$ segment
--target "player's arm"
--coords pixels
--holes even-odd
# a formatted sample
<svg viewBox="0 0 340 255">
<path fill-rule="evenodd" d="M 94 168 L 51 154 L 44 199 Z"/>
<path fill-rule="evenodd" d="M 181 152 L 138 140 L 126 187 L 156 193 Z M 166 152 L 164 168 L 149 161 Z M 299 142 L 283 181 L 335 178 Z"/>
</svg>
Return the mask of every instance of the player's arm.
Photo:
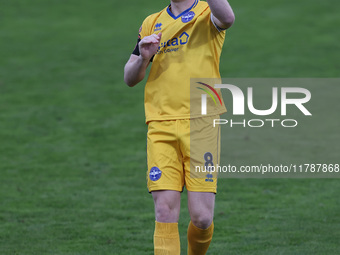
<svg viewBox="0 0 340 255">
<path fill-rule="evenodd" d="M 161 33 L 157 34 L 159 35 L 154 34 L 144 37 L 138 44 L 139 52 L 137 55 L 131 54 L 130 58 L 126 64 L 124 70 L 124 80 L 127 85 L 131 87 L 135 86 L 137 84 L 144 79 L 146 72 L 148 66 L 152 57 L 156 54 L 160 43 L 161 37 Z"/>
<path fill-rule="evenodd" d="M 227 0 L 207 0 L 208 3 L 212 13 L 212 18 L 214 22 L 219 28 L 223 29 L 227 29 L 233 25 L 235 18 L 234 13 L 230 5 Z"/>
</svg>

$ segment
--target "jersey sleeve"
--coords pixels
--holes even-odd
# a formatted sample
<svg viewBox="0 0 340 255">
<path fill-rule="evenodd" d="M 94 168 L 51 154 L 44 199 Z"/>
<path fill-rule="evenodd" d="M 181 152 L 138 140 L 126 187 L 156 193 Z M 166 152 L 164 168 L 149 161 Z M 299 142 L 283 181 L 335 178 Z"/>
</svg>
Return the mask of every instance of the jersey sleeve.
<svg viewBox="0 0 340 255">
<path fill-rule="evenodd" d="M 148 21 L 149 17 L 147 17 L 143 22 L 139 30 L 137 42 L 135 47 L 132 53 L 133 54 L 139 56 L 140 54 L 139 50 L 139 46 L 138 45 L 141 40 L 142 39 L 146 36 L 148 36 Z"/>
<path fill-rule="evenodd" d="M 227 30 L 226 28 L 220 28 L 215 22 L 213 18 L 213 14 L 211 12 L 210 17 L 211 21 L 213 25 L 217 30 L 219 32 L 221 32 Z"/>
</svg>

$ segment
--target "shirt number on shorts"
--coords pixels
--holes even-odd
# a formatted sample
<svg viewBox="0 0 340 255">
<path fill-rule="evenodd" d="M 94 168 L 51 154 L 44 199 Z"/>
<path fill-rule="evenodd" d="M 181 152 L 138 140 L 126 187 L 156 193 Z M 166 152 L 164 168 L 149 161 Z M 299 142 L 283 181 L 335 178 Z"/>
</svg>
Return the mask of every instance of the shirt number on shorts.
<svg viewBox="0 0 340 255">
<path fill-rule="evenodd" d="M 214 166 L 213 160 L 213 156 L 212 153 L 208 152 L 207 151 L 204 155 L 205 165 L 206 169 L 209 169 L 209 165 L 210 167 Z"/>
<path fill-rule="evenodd" d="M 205 168 L 208 173 L 206 176 L 206 177 L 205 181 L 208 182 L 213 182 L 213 176 L 211 172 L 211 169 L 214 165 L 213 161 L 213 157 L 212 153 L 208 152 L 207 151 L 204 155 L 205 164 Z"/>
</svg>

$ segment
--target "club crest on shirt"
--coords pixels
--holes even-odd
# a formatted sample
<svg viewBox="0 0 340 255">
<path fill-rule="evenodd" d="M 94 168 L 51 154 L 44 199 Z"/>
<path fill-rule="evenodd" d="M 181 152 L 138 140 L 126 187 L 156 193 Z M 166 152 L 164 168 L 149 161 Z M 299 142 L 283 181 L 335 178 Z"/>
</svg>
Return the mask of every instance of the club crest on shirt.
<svg viewBox="0 0 340 255">
<path fill-rule="evenodd" d="M 191 11 L 187 13 L 182 16 L 182 18 L 181 18 L 183 23 L 186 23 L 190 21 L 194 18 L 195 14 L 193 11 Z"/>
</svg>

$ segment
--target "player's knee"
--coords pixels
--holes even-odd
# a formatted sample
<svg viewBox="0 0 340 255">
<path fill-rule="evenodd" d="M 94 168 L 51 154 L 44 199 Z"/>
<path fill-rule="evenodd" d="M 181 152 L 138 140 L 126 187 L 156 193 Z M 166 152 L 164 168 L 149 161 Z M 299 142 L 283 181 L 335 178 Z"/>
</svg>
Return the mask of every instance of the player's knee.
<svg viewBox="0 0 340 255">
<path fill-rule="evenodd" d="M 204 213 L 191 217 L 191 219 L 192 223 L 197 227 L 201 229 L 207 229 L 212 223 L 213 219 L 213 215 L 210 213 Z"/>
<path fill-rule="evenodd" d="M 178 220 L 178 214 L 175 209 L 176 208 L 171 208 L 171 207 L 165 204 L 161 204 L 156 206 L 155 211 L 156 217 L 156 221 L 161 222 L 177 222 Z"/>
</svg>

